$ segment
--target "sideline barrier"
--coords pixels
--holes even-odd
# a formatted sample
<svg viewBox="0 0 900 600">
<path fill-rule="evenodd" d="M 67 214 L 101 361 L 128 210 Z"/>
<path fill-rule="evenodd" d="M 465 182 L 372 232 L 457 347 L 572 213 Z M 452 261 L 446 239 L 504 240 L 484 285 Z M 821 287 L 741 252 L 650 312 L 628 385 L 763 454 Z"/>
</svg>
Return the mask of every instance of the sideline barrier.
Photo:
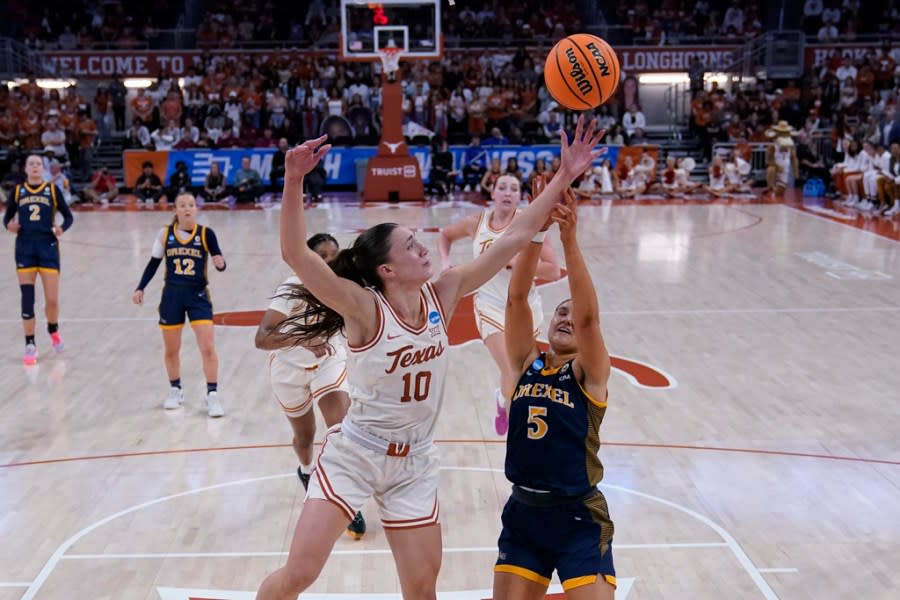
<svg viewBox="0 0 900 600">
<path fill-rule="evenodd" d="M 128 150 L 123 153 L 124 173 L 124 185 L 132 188 L 141 171 L 141 166 L 146 160 L 153 163 L 155 173 L 166 183 L 179 160 L 186 163 L 194 186 L 202 186 L 213 162 L 217 162 L 229 185 L 233 182 L 234 173 L 239 169 L 243 158 L 248 156 L 252 168 L 259 172 L 265 184 L 271 184 L 272 157 L 277 150 L 270 148 L 245 149 L 145 151 L 141 150 Z M 376 147 L 372 146 L 333 147 L 323 160 L 327 177 L 325 185 L 355 185 L 357 181 L 356 161 L 367 159 L 375 154 Z M 560 145 L 547 145 L 525 146 L 482 146 L 488 165 L 493 158 L 500 158 L 501 169 L 505 170 L 509 158 L 515 158 L 524 176 L 529 176 L 537 159 L 543 159 L 548 163 L 560 154 Z M 658 155 L 658 145 L 640 146 L 607 146 L 608 151 L 604 158 L 608 158 L 614 168 L 620 156 L 631 155 L 638 159 L 643 149 Z M 431 169 L 431 148 L 427 146 L 410 146 L 410 152 L 418 161 L 426 183 Z M 453 153 L 455 169 L 461 170 L 465 163 L 467 146 L 452 146 L 448 149 Z"/>
</svg>

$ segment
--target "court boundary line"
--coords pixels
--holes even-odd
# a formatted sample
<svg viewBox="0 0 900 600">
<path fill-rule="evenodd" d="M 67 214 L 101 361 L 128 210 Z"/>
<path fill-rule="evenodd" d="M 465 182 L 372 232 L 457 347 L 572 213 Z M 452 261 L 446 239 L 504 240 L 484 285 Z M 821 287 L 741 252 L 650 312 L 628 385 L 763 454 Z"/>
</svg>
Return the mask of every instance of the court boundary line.
<svg viewBox="0 0 900 600">
<path fill-rule="evenodd" d="M 289 552 L 263 551 L 256 552 L 208 552 L 186 553 L 179 552 L 163 553 L 120 553 L 98 554 L 65 554 L 60 560 L 93 560 L 116 559 L 159 559 L 182 558 L 251 558 L 284 557 L 288 556 Z M 725 542 L 695 542 L 691 543 L 622 544 L 614 544 L 617 552 L 621 550 L 680 549 L 725 547 L 729 545 Z M 465 547 L 443 548 L 442 552 L 447 554 L 468 553 L 497 553 L 497 546 Z M 386 555 L 392 553 L 388 547 L 384 549 L 347 550 L 332 550 L 331 555 Z"/>
<path fill-rule="evenodd" d="M 27 589 L 21 600 L 33 600 L 60 561 L 64 558 L 65 552 L 86 535 L 121 516 L 127 515 L 161 503 L 180 498 L 222 488 L 284 478 L 294 478 L 295 472 L 285 474 L 271 475 L 245 479 L 202 487 L 161 497 L 138 504 L 110 515 L 80 530 L 68 538 L 56 549 Z M 659 503 L 679 511 L 706 525 L 718 534 L 732 552 L 736 559 L 767 600 L 780 600 L 762 576 L 759 570 L 743 550 L 738 542 L 729 532 L 707 517 L 688 508 L 656 496 L 613 484 L 601 483 L 599 487 L 613 489 Z M 487 467 L 463 467 L 441 466 L 439 470 L 490 473 L 503 473 L 502 469 Z"/>
<path fill-rule="evenodd" d="M 900 460 L 877 459 L 873 458 L 798 452 L 764 449 L 723 447 L 668 443 L 603 441 L 601 446 L 630 448 L 668 449 L 748 454 L 841 461 L 868 464 L 882 464 L 890 466 L 900 466 Z M 157 456 L 211 452 L 288 448 L 292 445 L 284 442 L 283 443 L 261 444 L 217 447 L 183 448 L 69 457 L 47 459 L 0 464 L 0 469 L 86 461 Z M 437 439 L 434 443 L 443 445 L 482 444 L 506 444 L 504 439 Z M 314 445 L 322 445 L 319 440 Z"/>
<path fill-rule="evenodd" d="M 836 225 L 862 233 L 880 240 L 885 240 L 896 244 L 900 244 L 898 240 L 873 232 L 867 230 L 852 224 L 828 218 L 824 216 L 784 203 L 782 206 L 796 213 L 820 220 L 831 224 Z"/>
</svg>

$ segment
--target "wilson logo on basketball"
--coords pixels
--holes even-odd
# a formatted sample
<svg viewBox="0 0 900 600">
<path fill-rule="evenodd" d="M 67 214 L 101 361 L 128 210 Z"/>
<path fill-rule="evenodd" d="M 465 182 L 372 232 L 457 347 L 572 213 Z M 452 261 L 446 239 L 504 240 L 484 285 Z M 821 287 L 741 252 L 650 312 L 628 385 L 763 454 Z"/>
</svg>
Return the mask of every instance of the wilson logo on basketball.
<svg viewBox="0 0 900 600">
<path fill-rule="evenodd" d="M 600 70 L 600 74 L 603 76 L 609 76 L 610 72 L 609 67 L 599 48 L 592 41 L 585 46 L 590 51 L 596 62 Z"/>
<path fill-rule="evenodd" d="M 390 374 L 394 372 L 398 366 L 404 367 L 426 363 L 442 355 L 445 349 L 440 341 L 437 345 L 433 345 L 426 348 L 409 352 L 413 345 L 407 345 L 386 354 L 394 359 L 389 369 L 384 370 L 386 374 Z"/>
<path fill-rule="evenodd" d="M 570 75 L 573 79 L 579 90 L 584 95 L 586 95 L 593 91 L 593 87 L 588 79 L 582 66 L 576 56 L 573 48 L 567 48 L 565 54 L 571 66 Z"/>
</svg>

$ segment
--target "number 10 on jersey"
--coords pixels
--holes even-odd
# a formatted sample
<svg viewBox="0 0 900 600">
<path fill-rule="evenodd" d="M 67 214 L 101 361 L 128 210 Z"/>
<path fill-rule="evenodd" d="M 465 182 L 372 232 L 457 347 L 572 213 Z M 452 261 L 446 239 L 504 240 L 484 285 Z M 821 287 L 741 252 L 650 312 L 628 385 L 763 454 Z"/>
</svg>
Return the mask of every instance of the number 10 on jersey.
<svg viewBox="0 0 900 600">
<path fill-rule="evenodd" d="M 401 402 L 409 402 L 413 399 L 420 401 L 427 399 L 430 387 L 432 371 L 421 371 L 415 374 L 407 372 L 403 376 L 403 393 L 401 397 Z"/>
</svg>

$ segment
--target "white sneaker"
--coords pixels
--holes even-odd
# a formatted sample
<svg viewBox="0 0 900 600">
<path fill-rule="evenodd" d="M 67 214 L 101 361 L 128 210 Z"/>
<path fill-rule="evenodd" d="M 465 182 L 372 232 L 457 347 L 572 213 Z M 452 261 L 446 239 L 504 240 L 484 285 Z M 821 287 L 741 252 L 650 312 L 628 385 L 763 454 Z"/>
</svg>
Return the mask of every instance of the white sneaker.
<svg viewBox="0 0 900 600">
<path fill-rule="evenodd" d="M 168 394 L 163 404 L 163 408 L 167 410 L 172 410 L 180 408 L 184 402 L 183 391 L 181 388 L 174 387 L 170 387 Z"/>
<path fill-rule="evenodd" d="M 858 206 L 859 209 L 865 211 L 870 211 L 873 206 L 871 202 L 867 199 L 861 202 Z"/>
<path fill-rule="evenodd" d="M 217 418 L 225 415 L 225 411 L 217 397 L 217 392 L 207 392 L 206 400 L 208 416 L 212 418 Z"/>
</svg>

